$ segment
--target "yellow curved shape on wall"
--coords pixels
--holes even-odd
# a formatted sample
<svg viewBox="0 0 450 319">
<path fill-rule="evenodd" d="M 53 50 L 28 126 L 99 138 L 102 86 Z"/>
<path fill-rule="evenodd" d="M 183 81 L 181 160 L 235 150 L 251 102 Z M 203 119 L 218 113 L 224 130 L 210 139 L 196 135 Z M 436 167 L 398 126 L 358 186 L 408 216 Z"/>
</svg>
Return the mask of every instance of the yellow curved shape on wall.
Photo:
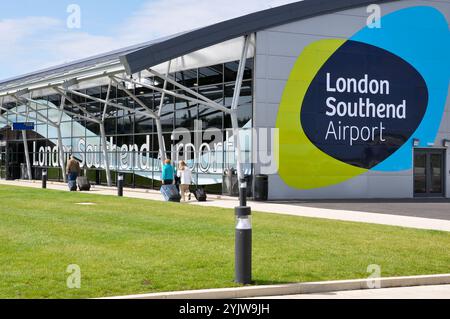
<svg viewBox="0 0 450 319">
<path fill-rule="evenodd" d="M 276 125 L 279 130 L 279 175 L 286 184 L 291 187 L 305 190 L 325 187 L 338 184 L 369 171 L 367 169 L 359 168 L 340 161 L 328 155 L 316 147 L 308 138 L 303 130 L 300 118 L 304 98 L 313 80 L 325 63 L 346 41 L 342 39 L 328 39 L 315 42 L 306 47 L 297 60 L 284 90 L 280 106 Z"/>
</svg>

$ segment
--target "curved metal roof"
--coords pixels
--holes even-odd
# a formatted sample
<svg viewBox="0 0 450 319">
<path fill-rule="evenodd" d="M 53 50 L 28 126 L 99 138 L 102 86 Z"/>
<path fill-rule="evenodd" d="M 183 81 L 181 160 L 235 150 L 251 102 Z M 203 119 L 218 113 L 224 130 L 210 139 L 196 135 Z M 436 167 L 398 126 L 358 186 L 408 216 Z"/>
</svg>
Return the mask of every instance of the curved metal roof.
<svg viewBox="0 0 450 319">
<path fill-rule="evenodd" d="M 0 89 L 4 89 L 11 86 L 21 83 L 35 81 L 41 79 L 48 78 L 71 72 L 72 71 L 91 68 L 100 65 L 109 65 L 116 62 L 119 63 L 119 58 L 124 54 L 138 50 L 142 48 L 148 47 L 158 42 L 167 40 L 171 38 L 179 35 L 179 34 L 159 39 L 127 47 L 93 56 L 86 58 L 40 70 L 11 78 L 0 81 Z"/>
<path fill-rule="evenodd" d="M 128 74 L 133 74 L 167 61 L 215 44 L 255 32 L 288 23 L 316 16 L 377 3 L 400 1 L 398 0 L 306 0 L 302 1 L 254 13 L 230 20 L 219 23 L 187 33 L 181 35 L 168 40 L 157 43 L 123 55 L 120 59 Z"/>
</svg>

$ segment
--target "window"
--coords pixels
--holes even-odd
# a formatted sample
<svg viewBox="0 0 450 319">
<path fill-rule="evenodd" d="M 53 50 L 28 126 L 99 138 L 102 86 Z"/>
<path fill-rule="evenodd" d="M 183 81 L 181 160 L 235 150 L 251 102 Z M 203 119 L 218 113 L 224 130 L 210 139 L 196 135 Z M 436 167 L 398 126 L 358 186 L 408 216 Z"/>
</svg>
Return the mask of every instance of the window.
<svg viewBox="0 0 450 319">
<path fill-rule="evenodd" d="M 168 157 L 171 156 L 172 146 L 184 140 L 172 141 L 172 134 L 175 128 L 183 127 L 191 131 L 190 142 L 194 143 L 195 120 L 201 121 L 203 132 L 202 140 L 203 146 L 198 150 L 190 146 L 177 152 L 180 158 L 186 157 L 189 166 L 194 168 L 194 178 L 209 184 L 217 181 L 217 185 L 208 186 L 209 191 L 220 192 L 223 170 L 226 165 L 234 165 L 235 152 L 226 147 L 226 139 L 232 139 L 230 117 L 221 112 L 198 103 L 177 98 L 166 94 L 161 112 L 163 135 Z M 160 186 L 159 144 L 155 120 L 145 114 L 132 112 L 107 105 L 105 115 L 105 129 L 109 147 L 108 156 L 111 167 L 112 179 L 115 180 L 117 171 L 127 172 L 126 179 L 129 186 L 156 188 Z M 106 178 L 103 170 L 104 160 L 101 146 L 100 129 L 98 123 L 88 122 L 80 117 L 64 114 L 61 128 L 66 155 L 73 154 L 80 159 L 84 159 L 90 168 L 89 173 L 95 182 L 106 183 Z M 239 62 L 221 64 L 173 73 L 169 76 L 179 83 L 224 106 L 231 107 L 232 100 Z M 248 59 L 238 107 L 238 120 L 241 127 L 251 124 L 253 109 L 253 59 Z M 57 145 L 57 131 L 33 110 L 29 115 L 44 120 L 36 123 L 36 132 L 27 139 L 36 148 L 34 158 L 39 158 L 39 148 Z M 66 100 L 64 109 L 75 114 L 84 115 L 80 108 L 84 108 L 99 119 L 103 116 L 105 105 L 73 94 L 68 94 L 75 104 Z M 127 89 L 134 94 L 150 109 L 158 113 L 161 101 L 161 93 L 141 86 L 127 85 Z M 113 84 L 109 95 L 110 101 L 128 108 L 146 111 L 143 107 L 137 103 L 122 90 L 117 89 Z M 104 85 L 79 91 L 101 99 L 106 99 L 108 86 Z M 10 132 L 8 140 L 14 142 L 12 154 L 18 155 L 22 143 L 20 132 Z M 55 109 L 44 106 L 38 107 L 40 113 L 53 119 Z M 150 84 L 160 88 L 164 87 L 164 80 L 157 77 L 146 78 Z M 41 98 L 59 107 L 61 98 L 57 94 Z M 197 98 L 169 84 L 166 89 L 197 99 Z M 17 116 L 11 112 L 2 113 L 12 121 L 17 121 Z M 6 109 L 16 109 L 16 103 L 4 103 Z M 34 152 L 31 145 L 30 152 Z"/>
</svg>

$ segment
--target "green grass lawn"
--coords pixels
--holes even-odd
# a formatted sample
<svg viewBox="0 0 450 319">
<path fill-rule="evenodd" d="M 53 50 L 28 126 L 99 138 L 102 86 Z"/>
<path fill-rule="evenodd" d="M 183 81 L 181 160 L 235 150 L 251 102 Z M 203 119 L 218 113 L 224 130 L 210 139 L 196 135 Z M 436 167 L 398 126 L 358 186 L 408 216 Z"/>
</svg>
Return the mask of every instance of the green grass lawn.
<svg viewBox="0 0 450 319">
<path fill-rule="evenodd" d="M 190 289 L 234 287 L 234 214 L 232 210 L 200 207 L 115 197 L 26 188 L 0 186 L 0 298 L 73 298 L 96 297 Z M 366 278 L 368 264 L 381 265 L 383 276 L 393 276 L 446 273 L 450 272 L 450 233 L 355 223 L 254 213 L 254 264 L 253 273 L 256 284 L 264 284 Z M 82 280 L 81 289 L 68 289 L 66 285 L 66 269 L 71 263 L 81 266 Z M 79 206 L 79 202 L 92 202 L 96 206 Z"/>
</svg>

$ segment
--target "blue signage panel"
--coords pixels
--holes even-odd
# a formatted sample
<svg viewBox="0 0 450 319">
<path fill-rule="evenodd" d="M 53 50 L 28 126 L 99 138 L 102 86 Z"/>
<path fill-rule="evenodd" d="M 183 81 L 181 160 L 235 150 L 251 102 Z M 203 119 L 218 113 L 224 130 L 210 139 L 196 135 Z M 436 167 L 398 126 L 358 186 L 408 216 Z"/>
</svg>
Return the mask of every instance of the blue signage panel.
<svg viewBox="0 0 450 319">
<path fill-rule="evenodd" d="M 13 129 L 14 131 L 23 130 L 27 131 L 32 130 L 34 130 L 35 127 L 33 122 L 20 122 L 16 123 L 13 123 Z"/>
<path fill-rule="evenodd" d="M 425 115 L 429 99 L 427 84 L 419 72 L 404 60 L 385 50 L 368 44 L 349 40 L 338 49 L 326 62 L 313 80 L 305 96 L 301 111 L 301 124 L 309 140 L 324 153 L 342 162 L 361 168 L 371 169 L 388 158 L 406 143 L 417 129 Z"/>
</svg>

